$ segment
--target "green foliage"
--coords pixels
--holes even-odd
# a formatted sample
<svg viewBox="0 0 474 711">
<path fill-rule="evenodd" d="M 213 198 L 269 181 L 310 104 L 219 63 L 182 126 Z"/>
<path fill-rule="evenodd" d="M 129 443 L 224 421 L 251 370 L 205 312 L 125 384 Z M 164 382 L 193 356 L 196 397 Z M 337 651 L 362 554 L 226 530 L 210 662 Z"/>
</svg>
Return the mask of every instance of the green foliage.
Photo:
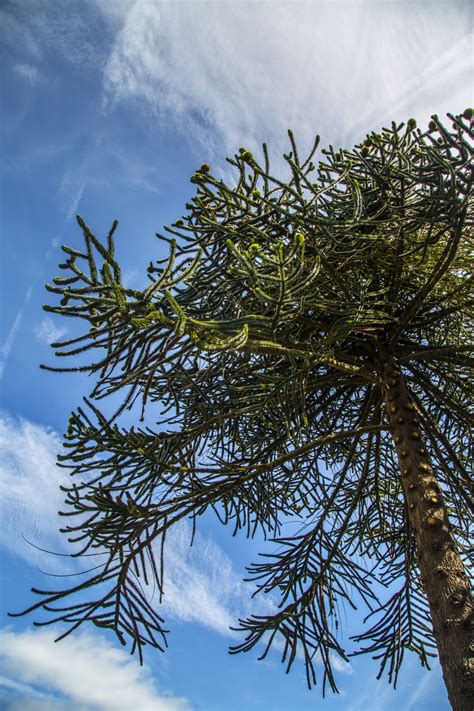
<svg viewBox="0 0 474 711">
<path fill-rule="evenodd" d="M 92 372 L 97 380 L 88 400 L 72 414 L 61 464 L 70 468 L 72 483 L 66 490 L 66 535 L 80 546 L 80 555 L 100 554 L 99 565 L 87 580 L 61 592 L 39 592 L 43 598 L 29 610 L 45 607 L 73 629 L 86 620 L 115 631 L 121 641 L 130 636 L 141 657 L 144 643 L 163 648 L 166 640 L 162 621 L 153 608 L 149 589 L 163 587 L 163 546 L 167 530 L 180 520 L 213 511 L 223 523 L 252 536 L 258 528 L 275 540 L 273 551 L 249 570 L 260 592 L 280 597 L 277 612 L 239 622 L 247 637 L 233 652 L 281 638 L 288 671 L 298 652 L 304 659 L 309 685 L 315 681 L 315 654 L 323 660 L 323 684 L 336 690 L 330 655 L 348 656 L 337 637 L 342 605 L 363 600 L 378 617 L 372 628 L 359 636 L 395 681 L 405 648 L 415 650 L 426 665 L 432 640 L 428 612 L 414 562 L 414 536 L 409 527 L 393 444 L 383 404 L 384 366 L 388 355 L 401 365 L 417 405 L 420 424 L 449 507 L 457 541 L 465 549 L 470 506 L 467 455 L 472 416 L 468 408 L 471 367 L 472 247 L 472 136 L 467 114 L 453 117 L 450 130 L 435 116 L 424 134 L 413 119 L 372 134 L 352 150 L 326 150 L 317 170 L 312 162 L 320 139 L 302 162 L 290 131 L 291 152 L 285 156 L 291 175 L 286 183 L 271 174 L 265 144 L 262 165 L 243 147 L 229 162 L 238 172 L 235 186 L 214 177 L 205 163 L 192 179 L 198 186 L 186 217 L 173 223 L 169 257 L 148 267 L 150 285 L 141 292 L 125 287 L 114 254 L 114 226 L 103 245 L 79 217 L 86 251 L 65 247 L 67 274 L 46 288 L 62 300 L 46 310 L 85 321 L 87 331 L 81 336 L 55 345 L 58 356 L 89 356 L 89 364 L 55 369 Z M 161 412 L 156 427 L 123 428 L 117 424 L 121 413 L 139 401 L 143 419 L 149 405 Z M 119 410 L 106 418 L 96 402 L 118 393 L 124 394 Z M 371 584 L 376 580 L 399 588 L 387 603 L 379 602 Z M 284 535 L 287 520 L 302 524 L 294 535 Z"/>
</svg>

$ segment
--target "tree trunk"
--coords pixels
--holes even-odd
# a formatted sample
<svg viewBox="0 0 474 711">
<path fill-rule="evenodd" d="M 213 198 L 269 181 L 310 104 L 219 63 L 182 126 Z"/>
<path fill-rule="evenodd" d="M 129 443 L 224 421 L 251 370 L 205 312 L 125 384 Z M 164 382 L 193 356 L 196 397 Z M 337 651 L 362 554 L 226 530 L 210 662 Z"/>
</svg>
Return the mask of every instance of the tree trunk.
<svg viewBox="0 0 474 711">
<path fill-rule="evenodd" d="M 468 577 L 453 536 L 441 490 L 429 461 L 426 448 L 423 443 L 415 406 L 411 401 L 404 376 L 397 365 L 390 363 L 385 368 L 385 401 L 396 447 L 410 525 L 416 536 L 418 565 L 424 590 L 430 607 L 434 635 L 437 644 L 440 662 L 451 705 L 454 711 L 474 711 L 474 603 Z"/>
</svg>

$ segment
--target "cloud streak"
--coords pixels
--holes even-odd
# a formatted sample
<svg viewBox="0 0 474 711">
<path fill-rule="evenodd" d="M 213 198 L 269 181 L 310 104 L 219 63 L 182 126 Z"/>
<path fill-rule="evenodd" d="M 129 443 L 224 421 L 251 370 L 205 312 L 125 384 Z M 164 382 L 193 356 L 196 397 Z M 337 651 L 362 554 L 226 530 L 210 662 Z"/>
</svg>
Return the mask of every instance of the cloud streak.
<svg viewBox="0 0 474 711">
<path fill-rule="evenodd" d="M 424 673 L 416 685 L 413 692 L 406 703 L 405 711 L 416 711 L 419 707 L 420 700 L 426 699 L 430 684 L 433 681 L 428 673 Z M 440 677 L 440 666 L 438 660 L 432 665 L 432 670 L 438 672 L 438 680 Z"/>
<path fill-rule="evenodd" d="M 4 677 L 0 679 L 0 686 L 24 698 L 10 698 L 4 708 L 9 710 L 31 708 L 66 708 L 76 711 L 92 708 L 96 711 L 129 711 L 133 709 L 145 709 L 152 711 L 186 711 L 190 708 L 186 699 L 160 693 L 153 682 L 148 666 L 142 667 L 123 650 L 114 648 L 101 635 L 86 633 L 67 638 L 59 644 L 54 644 L 54 633 L 48 630 L 15 632 L 4 630 L 0 632 L 0 656 Z M 31 706 L 31 696 L 36 696 L 40 701 Z"/>
<path fill-rule="evenodd" d="M 0 350 L 0 379 L 2 378 L 6 363 L 9 357 L 11 351 L 13 347 L 16 336 L 20 327 L 21 322 L 23 313 L 23 309 L 20 309 L 16 316 L 12 326 L 3 345 Z"/>
<path fill-rule="evenodd" d="M 61 199 L 64 203 L 64 210 L 66 213 L 66 220 L 69 221 L 77 212 L 87 181 L 81 177 L 72 177 L 66 174 L 62 179 L 59 188 L 59 194 Z"/>
<path fill-rule="evenodd" d="M 22 306 L 18 312 L 11 328 L 3 345 L 0 349 L 0 380 L 2 379 L 5 368 L 21 324 L 24 308 L 31 298 L 32 288 L 31 286 L 26 295 Z"/>
</svg>

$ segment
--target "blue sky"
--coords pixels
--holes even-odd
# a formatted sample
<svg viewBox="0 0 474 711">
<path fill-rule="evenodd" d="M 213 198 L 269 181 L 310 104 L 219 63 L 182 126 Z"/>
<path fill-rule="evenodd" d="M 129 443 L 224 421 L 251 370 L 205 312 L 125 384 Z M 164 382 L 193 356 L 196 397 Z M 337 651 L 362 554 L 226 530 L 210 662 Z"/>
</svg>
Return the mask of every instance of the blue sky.
<svg viewBox="0 0 474 711">
<path fill-rule="evenodd" d="M 81 238 L 73 217 L 78 211 L 100 236 L 119 218 L 118 249 L 129 287 L 142 286 L 147 262 L 164 254 L 154 234 L 181 216 L 194 189 L 188 178 L 203 161 L 210 162 L 215 175 L 229 175 L 224 158 L 243 145 L 256 152 L 262 141 L 268 142 L 277 172 L 283 168 L 279 157 L 286 148 L 286 129 L 291 126 L 303 150 L 319 132 L 323 145 L 350 146 L 372 129 L 414 116 L 422 126 L 433 113 L 460 112 L 472 104 L 472 5 L 466 1 L 279 2 L 112 0 L 3 0 L 0 7 L 1 106 L 1 228 L 0 443 L 1 548 L 0 696 L 3 709 L 27 711 L 164 710 L 356 711 L 449 709 L 439 667 L 427 674 L 409 654 L 396 691 L 376 678 L 377 664 L 363 657 L 338 666 L 339 695 L 321 699 L 320 686 L 309 692 L 298 664 L 286 677 L 276 652 L 260 663 L 254 653 L 229 657 L 226 650 L 234 641 L 228 626 L 251 610 L 250 588 L 241 582 L 245 565 L 255 560 L 262 542 L 236 538 L 213 521 L 204 519 L 195 546 L 189 549 L 189 531 L 185 525 L 174 533 L 169 544 L 167 588 L 163 613 L 172 628 L 167 654 L 149 651 L 143 668 L 109 637 L 88 629 L 56 646 L 51 628 L 34 628 L 30 618 L 8 618 L 6 612 L 29 604 L 29 587 L 52 585 L 42 570 L 57 575 L 81 570 L 66 558 L 44 554 L 25 541 L 62 553 L 67 550 L 57 532 L 63 473 L 54 466 L 69 413 L 91 386 L 86 377 L 52 374 L 38 369 L 39 362 L 53 362 L 48 343 L 73 331 L 71 325 L 47 316 L 40 307 L 48 300 L 43 285 L 55 275 L 62 243 L 78 246 Z M 362 614 L 346 612 L 350 631 Z"/>
</svg>

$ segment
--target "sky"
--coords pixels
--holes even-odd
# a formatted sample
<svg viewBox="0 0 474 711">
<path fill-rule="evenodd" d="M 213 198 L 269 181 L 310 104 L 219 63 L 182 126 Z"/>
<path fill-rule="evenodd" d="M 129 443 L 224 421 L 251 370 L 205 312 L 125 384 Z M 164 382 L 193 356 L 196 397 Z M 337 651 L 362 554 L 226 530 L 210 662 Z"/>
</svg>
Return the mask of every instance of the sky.
<svg viewBox="0 0 474 711">
<path fill-rule="evenodd" d="M 0 573 L 0 707 L 8 711 L 100 711 L 111 709 L 146 711 L 377 711 L 450 709 L 438 664 L 426 673 L 413 656 L 407 655 L 396 692 L 377 675 L 377 663 L 363 656 L 335 662 L 340 695 L 321 697 L 321 685 L 308 692 L 300 664 L 286 677 L 277 652 L 258 662 L 256 652 L 230 657 L 226 649 L 237 640 L 229 626 L 262 604 L 251 600 L 252 587 L 242 582 L 246 565 L 255 561 L 262 542 L 237 537 L 211 519 L 204 519 L 192 548 L 186 522 L 170 535 L 167 555 L 166 592 L 161 612 L 172 629 L 167 653 L 149 650 L 143 667 L 110 637 L 89 628 L 54 645 L 55 629 L 33 626 L 30 617 L 11 618 L 6 615 L 32 603 L 31 586 L 48 587 L 55 576 L 80 572 L 82 563 L 68 560 L 66 544 L 57 531 L 64 471 L 54 465 L 69 414 L 92 386 L 84 374 L 62 375 L 39 370 L 39 364 L 54 362 L 49 343 L 71 333 L 71 325 L 41 311 L 48 298 L 43 285 L 57 273 L 61 244 L 80 246 L 80 233 L 73 217 L 79 212 L 100 237 L 118 218 L 117 247 L 128 287 L 142 287 L 147 263 L 166 253 L 155 233 L 185 214 L 185 204 L 195 192 L 188 179 L 202 162 L 210 162 L 214 175 L 228 177 L 226 159 L 242 145 L 256 153 L 266 140 L 277 173 L 283 170 L 281 155 L 287 148 L 287 128 L 292 128 L 303 153 L 318 132 L 322 146 L 350 147 L 371 131 L 414 116 L 422 127 L 433 114 L 459 113 L 473 104 L 472 48 L 473 4 L 454 0 L 291 1 L 19 0 L 0 1 L 0 73 L 1 108 L 0 193 L 1 274 L 0 297 Z M 348 635 L 364 613 L 347 611 Z"/>
</svg>

